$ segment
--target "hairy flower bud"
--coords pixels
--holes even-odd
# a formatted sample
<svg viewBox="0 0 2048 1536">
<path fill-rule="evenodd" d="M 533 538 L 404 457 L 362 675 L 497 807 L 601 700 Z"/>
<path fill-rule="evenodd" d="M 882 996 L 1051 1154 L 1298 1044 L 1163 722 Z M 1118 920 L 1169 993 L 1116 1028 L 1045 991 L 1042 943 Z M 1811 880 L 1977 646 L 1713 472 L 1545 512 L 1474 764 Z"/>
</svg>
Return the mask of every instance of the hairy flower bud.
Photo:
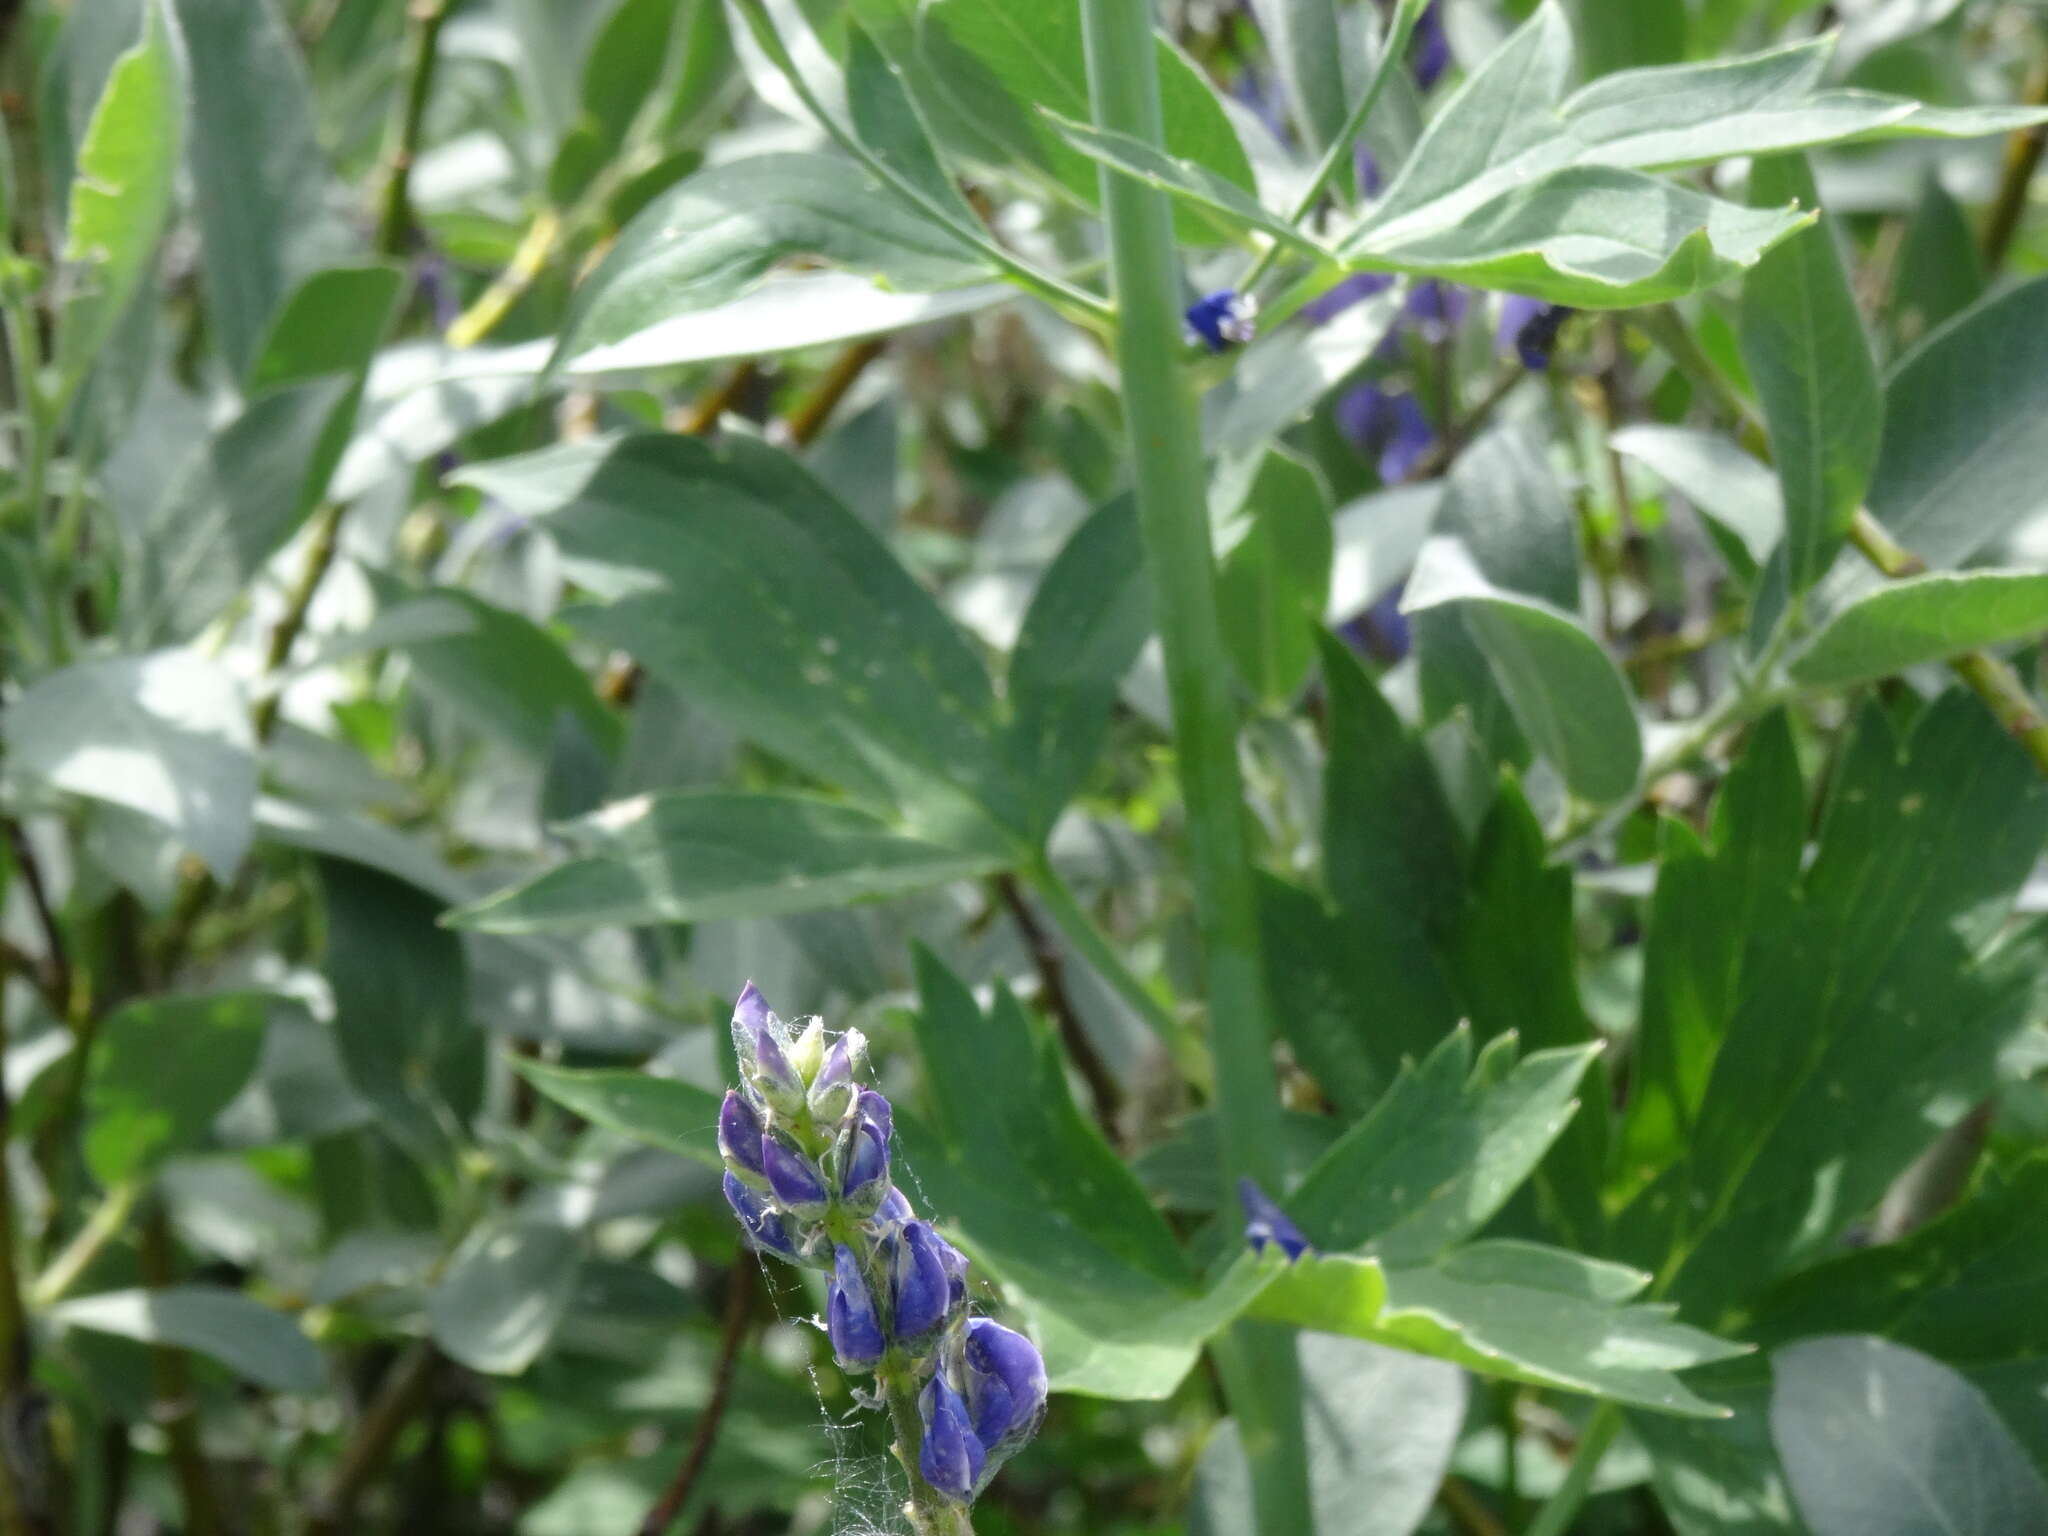
<svg viewBox="0 0 2048 1536">
<path fill-rule="evenodd" d="M 964 1394 L 973 1431 L 991 1453 L 1016 1447 L 1032 1437 L 1043 1415 L 1049 1385 L 1042 1355 L 1028 1338 L 987 1318 L 974 1318 L 968 1322 L 963 1350 Z"/>
<path fill-rule="evenodd" d="M 940 1371 L 928 1380 L 919 1397 L 919 1411 L 924 1430 L 918 1468 L 926 1483 L 944 1496 L 963 1504 L 974 1497 L 986 1464 L 986 1451 L 971 1427 L 965 1403 Z"/>
<path fill-rule="evenodd" d="M 783 1217 L 759 1194 L 728 1171 L 723 1180 L 724 1192 L 740 1223 L 746 1239 L 759 1251 L 772 1253 L 794 1262 L 800 1261 L 800 1253 Z"/>
<path fill-rule="evenodd" d="M 927 1223 L 912 1220 L 904 1225 L 894 1240 L 892 1262 L 892 1314 L 894 1334 L 899 1342 L 913 1344 L 928 1337 L 942 1325 L 951 1307 L 954 1283 L 941 1249 L 946 1247 Z"/>
<path fill-rule="evenodd" d="M 1238 1192 L 1246 1219 L 1246 1237 L 1255 1252 L 1262 1252 L 1269 1243 L 1278 1246 L 1290 1262 L 1310 1250 L 1311 1245 L 1282 1209 L 1249 1178 L 1241 1178 L 1238 1185 Z"/>
<path fill-rule="evenodd" d="M 791 1214 L 801 1219 L 810 1220 L 823 1216 L 831 1200 L 831 1192 L 822 1172 L 792 1141 L 776 1132 L 770 1132 L 763 1139 L 762 1150 L 766 1176 L 777 1203 Z"/>
<path fill-rule="evenodd" d="M 789 1045 L 787 1052 L 788 1063 L 807 1087 L 818 1074 L 824 1055 L 823 1020 L 814 1016 L 807 1020 L 804 1030 Z"/>
<path fill-rule="evenodd" d="M 792 1117 L 801 1112 L 805 1103 L 805 1084 L 792 1065 L 784 1047 L 780 1023 L 752 982 L 748 981 L 736 1003 L 733 1018 L 734 1037 L 742 1079 L 772 1110 Z"/>
<path fill-rule="evenodd" d="M 728 1090 L 721 1107 L 717 1134 L 720 1153 L 729 1173 L 755 1189 L 766 1189 L 768 1185 L 762 1154 L 763 1131 L 759 1116 L 752 1105 L 737 1091 Z"/>
<path fill-rule="evenodd" d="M 849 1029 L 826 1049 L 821 1063 L 811 1082 L 809 1100 L 813 1116 L 821 1123 L 836 1122 L 848 1114 L 863 1093 L 855 1079 L 866 1061 L 866 1039 L 858 1029 Z"/>
<path fill-rule="evenodd" d="M 853 1251 L 842 1244 L 834 1248 L 834 1276 L 828 1296 L 827 1330 L 836 1360 L 842 1368 L 851 1371 L 871 1371 L 881 1360 L 887 1346 L 868 1286 Z"/>
</svg>

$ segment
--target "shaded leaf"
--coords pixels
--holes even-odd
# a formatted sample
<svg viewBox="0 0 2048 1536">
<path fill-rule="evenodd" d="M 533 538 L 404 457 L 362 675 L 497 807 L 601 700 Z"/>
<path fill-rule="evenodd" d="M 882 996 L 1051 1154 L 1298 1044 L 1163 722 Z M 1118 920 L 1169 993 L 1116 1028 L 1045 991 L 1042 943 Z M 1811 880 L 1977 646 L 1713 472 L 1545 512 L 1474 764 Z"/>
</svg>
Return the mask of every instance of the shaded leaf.
<svg viewBox="0 0 2048 1536">
<path fill-rule="evenodd" d="M 275 1392 L 310 1394 L 326 1387 L 326 1371 L 320 1354 L 291 1318 L 226 1287 L 192 1284 L 159 1289 L 111 1292 L 64 1301 L 51 1308 L 51 1316 L 62 1325 L 198 1352 L 257 1384 Z"/>
<path fill-rule="evenodd" d="M 236 1098 L 255 1072 L 269 1020 L 271 999 L 260 992 L 168 997 L 133 1003 L 115 1011 L 101 1025 L 85 1082 L 85 1157 L 96 1179 L 108 1187 L 142 1177 L 172 1155 L 205 1144 L 217 1116 Z"/>
<path fill-rule="evenodd" d="M 722 1166 L 715 1131 L 722 1096 L 684 1081 L 654 1076 L 642 1070 L 607 1069 L 581 1070 L 553 1067 L 523 1058 L 513 1058 L 514 1069 L 550 1099 L 593 1124 L 712 1166 Z"/>
<path fill-rule="evenodd" d="M 574 1294 L 584 1256 L 583 1240 L 575 1231 L 550 1223 L 505 1216 L 480 1224 L 462 1244 L 428 1302 L 428 1318 L 434 1342 L 455 1361 L 489 1375 L 518 1375 L 547 1347 Z"/>
</svg>

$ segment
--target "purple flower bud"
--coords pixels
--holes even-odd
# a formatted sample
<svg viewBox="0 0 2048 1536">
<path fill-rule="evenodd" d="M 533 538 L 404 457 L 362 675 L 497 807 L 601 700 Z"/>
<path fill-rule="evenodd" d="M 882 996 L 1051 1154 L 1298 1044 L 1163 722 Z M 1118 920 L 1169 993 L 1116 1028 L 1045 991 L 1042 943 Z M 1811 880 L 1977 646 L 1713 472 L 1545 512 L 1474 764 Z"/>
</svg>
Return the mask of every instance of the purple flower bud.
<svg viewBox="0 0 2048 1536">
<path fill-rule="evenodd" d="M 966 1302 L 966 1278 L 970 1268 L 968 1258 L 934 1230 L 931 1236 L 939 1252 L 941 1263 L 948 1280 L 948 1306 L 956 1310 L 963 1309 Z"/>
<path fill-rule="evenodd" d="M 854 1105 L 861 1091 L 855 1080 L 855 1074 L 866 1059 L 866 1039 L 859 1030 L 847 1030 L 827 1049 L 810 1088 L 810 1105 L 814 1116 L 822 1123 L 836 1122 L 847 1114 Z"/>
<path fill-rule="evenodd" d="M 830 1188 L 819 1168 L 792 1143 L 778 1133 L 770 1132 L 763 1138 L 762 1151 L 765 1172 L 776 1201 L 792 1215 L 806 1219 L 822 1216 L 830 1203 Z"/>
<path fill-rule="evenodd" d="M 752 982 L 748 981 L 736 1003 L 733 1016 L 733 1030 L 742 1079 L 762 1099 L 776 1111 L 795 1116 L 805 1105 L 805 1084 L 785 1053 L 779 1023 Z"/>
<path fill-rule="evenodd" d="M 1382 189 L 1384 182 L 1376 156 L 1362 138 L 1353 146 L 1353 161 L 1355 181 L 1361 195 L 1368 198 L 1376 197 Z"/>
<path fill-rule="evenodd" d="M 1574 312 L 1572 308 L 1512 294 L 1504 301 L 1496 338 L 1497 349 L 1503 352 L 1513 350 L 1527 369 L 1539 372 L 1547 369 L 1561 328 Z"/>
<path fill-rule="evenodd" d="M 885 1195 L 873 1218 L 873 1222 L 880 1227 L 899 1226 L 915 1219 L 914 1211 L 907 1199 L 898 1188 L 891 1186 Z"/>
<path fill-rule="evenodd" d="M 766 1185 L 766 1172 L 762 1157 L 762 1126 L 757 1112 L 738 1091 L 728 1090 L 721 1107 L 718 1124 L 718 1146 L 728 1171 L 745 1182 L 758 1188 Z"/>
<path fill-rule="evenodd" d="M 1443 23 L 1441 0 L 1433 0 L 1419 19 L 1410 44 L 1411 66 L 1418 86 L 1424 91 L 1429 91 L 1448 69 L 1453 58 Z"/>
<path fill-rule="evenodd" d="M 887 1144 L 873 1123 L 863 1119 L 849 1132 L 842 1154 L 841 1181 L 841 1199 L 857 1216 L 870 1215 L 880 1206 L 887 1192 L 890 1166 Z"/>
<path fill-rule="evenodd" d="M 893 1244 L 892 1283 L 892 1313 L 894 1337 L 900 1342 L 916 1341 L 934 1332 L 944 1321 L 951 1305 L 953 1284 L 942 1251 L 942 1244 L 928 1224 L 920 1221 L 905 1222 Z"/>
<path fill-rule="evenodd" d="M 1232 344 L 1247 344 L 1255 337 L 1256 301 L 1233 290 L 1219 290 L 1198 300 L 1185 311 L 1187 339 L 1191 342 L 1200 342 L 1216 353 L 1226 352 Z"/>
<path fill-rule="evenodd" d="M 834 1276 L 828 1295 L 827 1330 L 837 1364 L 847 1371 L 871 1371 L 880 1361 L 886 1349 L 884 1334 L 867 1284 L 852 1250 L 842 1244 L 834 1248 Z"/>
<path fill-rule="evenodd" d="M 963 1400 L 941 1373 L 935 1373 L 919 1395 L 919 1409 L 924 1431 L 918 1467 L 923 1478 L 936 1492 L 964 1504 L 974 1497 L 986 1463 L 986 1451 L 972 1429 Z"/>
<path fill-rule="evenodd" d="M 1427 418 L 1413 394 L 1388 392 L 1373 384 L 1362 384 L 1340 396 L 1334 408 L 1334 421 L 1340 431 L 1364 454 L 1376 457 L 1381 482 L 1394 485 L 1407 479 L 1429 451 L 1435 439 Z"/>
<path fill-rule="evenodd" d="M 1344 279 L 1304 305 L 1299 313 L 1311 324 L 1323 324 L 1368 298 L 1386 291 L 1396 281 L 1391 273 L 1358 273 Z"/>
<path fill-rule="evenodd" d="M 965 1398 L 975 1436 L 990 1450 L 1020 1445 L 1034 1434 L 1043 1415 L 1049 1386 L 1042 1355 L 1027 1337 L 986 1318 L 974 1318 L 968 1323 L 963 1353 Z"/>
<path fill-rule="evenodd" d="M 857 1104 L 857 1111 L 862 1118 L 875 1126 L 886 1143 L 893 1134 L 893 1111 L 890 1102 L 881 1094 L 871 1089 L 862 1089 Z"/>
<path fill-rule="evenodd" d="M 1269 1243 L 1278 1245 L 1290 1262 L 1310 1251 L 1310 1243 L 1275 1202 L 1249 1178 L 1241 1178 L 1237 1188 L 1246 1219 L 1246 1236 L 1255 1252 L 1262 1252 Z"/>
<path fill-rule="evenodd" d="M 729 1171 L 723 1179 L 724 1192 L 740 1223 L 747 1240 L 759 1251 L 773 1253 L 788 1260 L 797 1261 L 800 1255 L 782 1216 L 759 1194 L 745 1185 Z"/>
</svg>

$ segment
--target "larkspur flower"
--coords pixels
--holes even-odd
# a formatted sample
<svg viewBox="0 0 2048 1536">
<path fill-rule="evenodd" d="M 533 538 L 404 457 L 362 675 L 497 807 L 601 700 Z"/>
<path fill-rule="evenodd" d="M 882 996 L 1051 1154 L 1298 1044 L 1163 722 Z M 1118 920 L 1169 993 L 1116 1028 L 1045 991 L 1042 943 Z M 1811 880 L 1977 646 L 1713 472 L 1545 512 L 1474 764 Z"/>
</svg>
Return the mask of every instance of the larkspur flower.
<svg viewBox="0 0 2048 1536">
<path fill-rule="evenodd" d="M 1238 1193 L 1246 1220 L 1246 1236 L 1254 1251 L 1263 1251 L 1269 1244 L 1279 1247 L 1287 1259 L 1293 1260 L 1310 1251 L 1310 1243 L 1279 1206 L 1250 1177 L 1239 1180 Z"/>
<path fill-rule="evenodd" d="M 924 1487 L 950 1503 L 970 1503 L 1005 1460 L 1031 1439 L 1045 1410 L 1046 1376 L 1042 1358 L 1026 1336 L 972 1313 L 967 1258 L 916 1212 L 891 1179 L 892 1108 L 887 1098 L 857 1081 L 865 1065 L 866 1043 L 856 1030 L 828 1039 L 820 1021 L 808 1020 L 794 1037 L 750 982 L 735 1006 L 733 1027 L 743 1085 L 722 1102 L 717 1130 L 727 1196 L 751 1247 L 830 1273 L 824 1326 L 835 1358 L 848 1373 L 874 1374 L 876 1391 L 861 1402 L 891 1401 L 899 1424 L 908 1421 L 914 1407 L 925 1428 L 915 1457 Z"/>
<path fill-rule="evenodd" d="M 1256 335 L 1257 302 L 1251 297 L 1227 289 L 1214 292 L 1196 301 L 1185 313 L 1187 339 L 1191 343 L 1200 342 L 1216 353 L 1227 351 L 1231 346 L 1249 343 Z"/>
<path fill-rule="evenodd" d="M 987 1451 L 972 1429 L 965 1402 L 941 1373 L 933 1376 L 919 1395 L 919 1409 L 924 1431 L 919 1460 L 920 1474 L 933 1489 L 958 1502 L 968 1502 L 977 1490 L 986 1464 Z"/>
<path fill-rule="evenodd" d="M 828 1296 L 827 1331 L 836 1361 L 845 1371 L 870 1372 L 882 1359 L 888 1346 L 870 1291 L 854 1253 L 843 1244 L 835 1246 L 833 1278 Z"/>
</svg>

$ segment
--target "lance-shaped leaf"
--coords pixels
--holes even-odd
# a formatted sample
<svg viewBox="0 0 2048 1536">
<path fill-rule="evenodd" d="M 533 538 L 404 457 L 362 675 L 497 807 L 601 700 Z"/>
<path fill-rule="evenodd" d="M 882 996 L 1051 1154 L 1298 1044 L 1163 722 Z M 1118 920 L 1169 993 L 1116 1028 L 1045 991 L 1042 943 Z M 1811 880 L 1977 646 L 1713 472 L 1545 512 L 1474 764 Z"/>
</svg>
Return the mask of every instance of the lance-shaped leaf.
<svg viewBox="0 0 2048 1536">
<path fill-rule="evenodd" d="M 1971 650 L 2021 640 L 2048 630 L 2048 573 L 1980 570 L 1954 573 L 1934 573 L 1877 588 L 1836 611 L 1790 668 L 1795 680 L 1812 687 L 1837 688 L 1889 676 L 1912 666 L 1944 660 Z"/>
<path fill-rule="evenodd" d="M 320 1353 L 291 1317 L 222 1286 L 191 1284 L 152 1290 L 118 1291 L 76 1298 L 53 1307 L 50 1316 L 58 1324 L 201 1353 L 255 1384 L 280 1393 L 315 1393 L 325 1385 L 326 1375 Z"/>
<path fill-rule="evenodd" d="M 1732 1344 L 1675 1321 L 1670 1307 L 1632 1302 L 1651 1277 L 1630 1269 L 1557 1249 L 1519 1242 L 1490 1241 L 1459 1248 L 1434 1265 L 1392 1269 L 1373 1258 L 1309 1255 L 1275 1269 L 1247 1316 L 1366 1339 L 1460 1363 L 1484 1375 L 1587 1394 L 1669 1414 L 1717 1418 L 1727 1411 L 1692 1392 L 1675 1373 L 1747 1352 L 1747 1345 Z"/>
<path fill-rule="evenodd" d="M 1708 522 L 1724 551 L 1746 576 L 1762 566 L 1784 535 L 1783 494 L 1773 471 L 1726 437 L 1702 430 L 1642 422 L 1612 433 L 1608 441 L 1614 450 L 1646 466 L 1686 497 Z"/>
<path fill-rule="evenodd" d="M 906 835 L 864 809 L 818 798 L 793 795 L 676 791 L 621 802 L 558 829 L 577 846 L 579 856 L 525 884 L 454 913 L 452 922 L 488 932 L 531 932 L 773 916 L 896 896 L 956 879 L 970 879 L 1003 867 L 999 857 L 947 848 Z"/>
<path fill-rule="evenodd" d="M 715 1136 L 721 1096 L 690 1083 L 634 1069 L 559 1069 L 518 1056 L 512 1063 L 521 1076 L 550 1099 L 589 1122 L 659 1148 L 714 1166 L 722 1166 Z"/>
</svg>

